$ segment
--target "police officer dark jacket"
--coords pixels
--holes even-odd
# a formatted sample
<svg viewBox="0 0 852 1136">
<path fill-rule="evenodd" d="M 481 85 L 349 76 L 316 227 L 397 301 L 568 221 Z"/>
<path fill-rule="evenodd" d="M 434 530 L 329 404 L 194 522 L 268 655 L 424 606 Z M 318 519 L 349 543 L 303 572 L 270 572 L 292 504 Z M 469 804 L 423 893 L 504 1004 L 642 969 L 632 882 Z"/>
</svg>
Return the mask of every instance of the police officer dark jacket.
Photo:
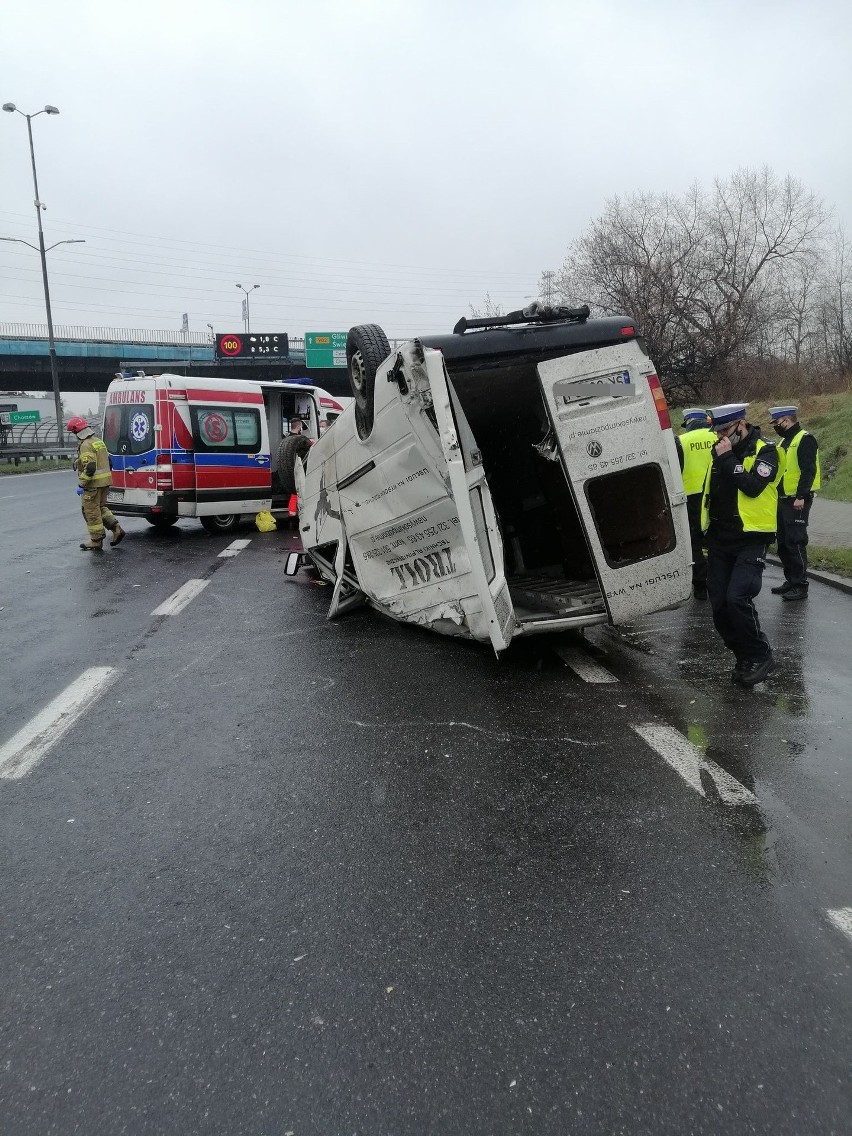
<svg viewBox="0 0 852 1136">
<path fill-rule="evenodd" d="M 820 488 L 821 481 L 818 445 L 815 437 L 806 431 L 797 420 L 791 427 L 782 431 L 782 427 L 776 427 L 782 439 L 780 444 L 786 455 L 784 475 L 778 490 L 783 496 L 804 499 L 815 490 Z"/>
<path fill-rule="evenodd" d="M 756 426 L 748 424 L 746 434 L 729 452 L 719 456 L 714 455 L 705 480 L 702 504 L 702 527 L 709 541 L 730 545 L 750 538 L 767 544 L 775 537 L 777 513 L 777 487 L 783 468 L 776 446 L 764 440 Z"/>
</svg>

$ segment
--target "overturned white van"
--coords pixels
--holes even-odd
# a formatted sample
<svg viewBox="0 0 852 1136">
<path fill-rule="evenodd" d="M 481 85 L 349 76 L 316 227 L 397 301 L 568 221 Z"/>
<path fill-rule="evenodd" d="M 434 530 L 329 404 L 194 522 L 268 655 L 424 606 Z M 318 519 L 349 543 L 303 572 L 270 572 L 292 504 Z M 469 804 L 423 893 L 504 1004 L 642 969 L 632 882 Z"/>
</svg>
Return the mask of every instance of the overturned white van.
<svg viewBox="0 0 852 1136">
<path fill-rule="evenodd" d="M 663 391 L 641 339 L 627 318 L 589 319 L 588 309 L 546 309 L 537 305 L 502 318 L 459 321 L 452 335 L 417 338 L 392 351 L 376 324 L 351 329 L 346 354 L 355 401 L 295 468 L 302 547 L 318 571 L 334 585 L 329 618 L 363 602 L 396 619 L 489 643 L 499 652 L 517 635 L 559 631 L 605 621 L 619 624 L 687 600 L 691 585 L 688 521 L 676 450 Z"/>
</svg>

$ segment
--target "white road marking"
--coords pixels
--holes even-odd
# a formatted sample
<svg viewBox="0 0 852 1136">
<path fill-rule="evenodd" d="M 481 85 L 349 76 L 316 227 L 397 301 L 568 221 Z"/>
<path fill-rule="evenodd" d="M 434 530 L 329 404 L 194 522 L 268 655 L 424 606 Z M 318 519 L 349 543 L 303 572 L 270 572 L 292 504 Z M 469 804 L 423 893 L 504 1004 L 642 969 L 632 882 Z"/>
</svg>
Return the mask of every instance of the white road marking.
<svg viewBox="0 0 852 1136">
<path fill-rule="evenodd" d="M 842 909 L 827 910 L 827 916 L 833 925 L 852 940 L 852 908 L 842 908 Z"/>
<path fill-rule="evenodd" d="M 589 683 L 618 683 L 619 679 L 594 661 L 579 648 L 557 648 L 556 653 L 580 678 Z"/>
<path fill-rule="evenodd" d="M 191 602 L 208 584 L 210 580 L 190 579 L 152 612 L 151 616 L 162 616 L 175 615 Z"/>
<path fill-rule="evenodd" d="M 251 543 L 251 537 L 247 539 L 239 539 L 234 541 L 219 554 L 219 558 L 229 558 L 237 555 Z"/>
<path fill-rule="evenodd" d="M 9 499 L 11 499 L 18 495 L 3 495 L 5 496 L 0 496 L 0 500 Z"/>
<path fill-rule="evenodd" d="M 7 779 L 21 779 L 44 758 L 48 751 L 71 727 L 81 715 L 91 711 L 93 700 L 111 684 L 119 673 L 114 667 L 95 667 L 87 670 L 41 711 L 24 727 L 0 748 L 0 777 Z"/>
<path fill-rule="evenodd" d="M 686 782 L 698 792 L 706 796 L 701 777 L 702 770 L 711 777 L 720 797 L 725 803 L 734 805 L 757 802 L 756 796 L 727 772 L 703 754 L 701 750 L 671 726 L 649 723 L 632 727 Z"/>
</svg>

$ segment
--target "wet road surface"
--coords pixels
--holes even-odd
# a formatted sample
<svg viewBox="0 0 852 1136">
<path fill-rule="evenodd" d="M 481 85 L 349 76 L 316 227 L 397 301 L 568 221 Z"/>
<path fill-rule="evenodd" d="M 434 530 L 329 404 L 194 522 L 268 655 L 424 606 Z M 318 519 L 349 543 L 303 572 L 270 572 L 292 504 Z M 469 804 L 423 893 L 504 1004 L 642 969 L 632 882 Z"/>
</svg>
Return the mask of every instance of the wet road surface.
<svg viewBox="0 0 852 1136">
<path fill-rule="evenodd" d="M 750 693 L 734 687 L 705 603 L 654 616 L 621 634 L 602 627 L 581 638 L 521 641 L 498 662 L 487 649 L 393 624 L 366 610 L 327 624 L 328 587 L 282 575 L 291 533 L 236 533 L 251 542 L 233 557 L 219 557 L 234 538 L 211 538 L 192 521 L 165 535 L 131 520 L 123 545 L 96 560 L 76 550 L 83 533 L 71 475 L 4 478 L 2 499 L 3 745 L 90 668 L 109 669 L 109 683 L 34 767 L 17 779 L 0 779 L 1 925 L 5 974 L 0 1059 L 4 1128 L 13 1133 L 123 1132 L 310 1133 L 844 1133 L 849 1130 L 852 941 L 828 914 L 851 908 L 848 638 L 852 598 L 815 585 L 806 605 L 784 605 L 767 590 L 779 574 L 768 570 L 759 610 L 780 662 L 778 675 Z M 206 583 L 175 616 L 150 614 L 190 579 Z"/>
</svg>

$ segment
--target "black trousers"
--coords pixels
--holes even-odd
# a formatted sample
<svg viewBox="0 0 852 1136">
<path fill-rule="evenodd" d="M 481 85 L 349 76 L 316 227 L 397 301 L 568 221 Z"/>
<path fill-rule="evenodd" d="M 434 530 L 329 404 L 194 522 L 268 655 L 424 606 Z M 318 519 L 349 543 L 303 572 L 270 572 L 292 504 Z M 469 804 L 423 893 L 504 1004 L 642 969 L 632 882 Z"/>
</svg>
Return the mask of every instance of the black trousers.
<svg viewBox="0 0 852 1136">
<path fill-rule="evenodd" d="M 785 578 L 791 585 L 808 589 L 807 568 L 808 520 L 812 502 L 812 494 L 804 499 L 804 506 L 800 511 L 793 508 L 793 497 L 780 497 L 778 504 L 777 531 L 777 550 L 783 567 Z"/>
<path fill-rule="evenodd" d="M 707 564 L 703 544 L 704 539 L 701 527 L 701 508 L 703 492 L 687 495 L 687 509 L 693 562 L 692 571 L 692 579 L 693 587 L 705 587 L 707 580 Z"/>
<path fill-rule="evenodd" d="M 711 540 L 708 545 L 707 576 L 708 594 L 715 626 L 728 649 L 734 653 L 738 662 L 763 662 L 771 652 L 769 641 L 761 629 L 753 600 L 761 591 L 766 549 L 765 539 L 746 538 L 726 546 Z"/>
</svg>

